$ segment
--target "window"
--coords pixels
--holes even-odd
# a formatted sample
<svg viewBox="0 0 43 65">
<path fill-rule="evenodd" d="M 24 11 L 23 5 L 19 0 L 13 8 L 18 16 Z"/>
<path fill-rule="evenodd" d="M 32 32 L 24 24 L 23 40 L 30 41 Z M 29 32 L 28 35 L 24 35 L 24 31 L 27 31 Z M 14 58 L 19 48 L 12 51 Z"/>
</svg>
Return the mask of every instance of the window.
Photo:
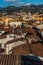
<svg viewBox="0 0 43 65">
<path fill-rule="evenodd" d="M 0 49 L 2 45 L 3 44 L 0 44 Z"/>
</svg>

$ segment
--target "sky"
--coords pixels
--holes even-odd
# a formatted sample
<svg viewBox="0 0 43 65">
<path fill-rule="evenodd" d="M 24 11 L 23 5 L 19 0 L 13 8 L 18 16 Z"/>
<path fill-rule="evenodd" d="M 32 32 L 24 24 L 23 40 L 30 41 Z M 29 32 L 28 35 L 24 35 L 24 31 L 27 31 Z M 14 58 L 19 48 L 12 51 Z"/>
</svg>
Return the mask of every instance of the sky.
<svg viewBox="0 0 43 65">
<path fill-rule="evenodd" d="M 16 6 L 28 5 L 33 4 L 38 5 L 39 4 L 43 4 L 43 0 L 0 0 L 0 7 L 4 7 L 11 6 L 15 5 Z"/>
</svg>

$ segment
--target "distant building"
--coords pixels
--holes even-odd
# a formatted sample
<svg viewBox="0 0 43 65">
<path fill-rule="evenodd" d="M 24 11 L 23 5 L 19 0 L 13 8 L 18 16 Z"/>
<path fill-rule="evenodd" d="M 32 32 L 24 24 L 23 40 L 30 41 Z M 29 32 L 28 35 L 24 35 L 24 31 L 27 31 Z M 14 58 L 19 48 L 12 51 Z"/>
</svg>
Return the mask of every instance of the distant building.
<svg viewBox="0 0 43 65">
<path fill-rule="evenodd" d="M 10 27 L 11 26 L 16 25 L 16 27 L 23 24 L 21 23 L 23 22 L 9 22 Z"/>
</svg>

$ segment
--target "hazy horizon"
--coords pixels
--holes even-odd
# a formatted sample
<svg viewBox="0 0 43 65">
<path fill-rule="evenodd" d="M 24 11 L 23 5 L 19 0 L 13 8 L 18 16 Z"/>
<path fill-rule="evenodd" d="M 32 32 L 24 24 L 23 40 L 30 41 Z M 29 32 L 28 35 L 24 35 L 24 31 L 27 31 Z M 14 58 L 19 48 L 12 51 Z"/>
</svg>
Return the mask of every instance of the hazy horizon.
<svg viewBox="0 0 43 65">
<path fill-rule="evenodd" d="M 10 5 L 3 7 L 5 6 L 0 6 L 1 8 L 5 8 L 11 6 L 19 7 L 22 6 L 26 6 L 26 4 L 24 5 L 17 6 L 15 5 Z M 37 5 L 35 6 L 39 5 L 43 5 L 43 4 L 30 4 L 31 5 Z M 29 5 L 29 4 L 28 4 L 28 5 Z"/>
<path fill-rule="evenodd" d="M 4 7 L 13 6 L 18 6 L 16 7 L 20 6 L 29 5 L 31 4 L 36 5 L 43 4 L 43 0 L 0 0 L 0 7 Z"/>
</svg>

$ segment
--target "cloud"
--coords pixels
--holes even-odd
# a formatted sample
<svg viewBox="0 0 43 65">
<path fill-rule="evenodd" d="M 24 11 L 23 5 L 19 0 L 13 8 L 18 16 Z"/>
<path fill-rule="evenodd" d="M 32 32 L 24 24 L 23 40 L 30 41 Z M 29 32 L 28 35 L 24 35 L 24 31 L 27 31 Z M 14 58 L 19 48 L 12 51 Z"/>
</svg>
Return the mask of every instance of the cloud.
<svg viewBox="0 0 43 65">
<path fill-rule="evenodd" d="M 29 3 L 25 4 L 28 5 L 32 5 Z"/>
<path fill-rule="evenodd" d="M 11 7 L 12 6 L 16 5 L 14 6 L 20 6 L 24 4 L 23 2 L 17 2 L 15 3 L 11 3 Z"/>
<path fill-rule="evenodd" d="M 21 5 L 25 3 L 23 2 L 17 2 L 17 4 Z"/>
<path fill-rule="evenodd" d="M 9 5 L 11 5 L 14 6 L 12 5 L 19 6 L 24 5 L 24 1 L 23 3 L 22 0 L 4 0 L 4 1 L 12 3 Z"/>
<path fill-rule="evenodd" d="M 3 0 L 5 1 L 12 2 L 17 0 Z"/>
</svg>

